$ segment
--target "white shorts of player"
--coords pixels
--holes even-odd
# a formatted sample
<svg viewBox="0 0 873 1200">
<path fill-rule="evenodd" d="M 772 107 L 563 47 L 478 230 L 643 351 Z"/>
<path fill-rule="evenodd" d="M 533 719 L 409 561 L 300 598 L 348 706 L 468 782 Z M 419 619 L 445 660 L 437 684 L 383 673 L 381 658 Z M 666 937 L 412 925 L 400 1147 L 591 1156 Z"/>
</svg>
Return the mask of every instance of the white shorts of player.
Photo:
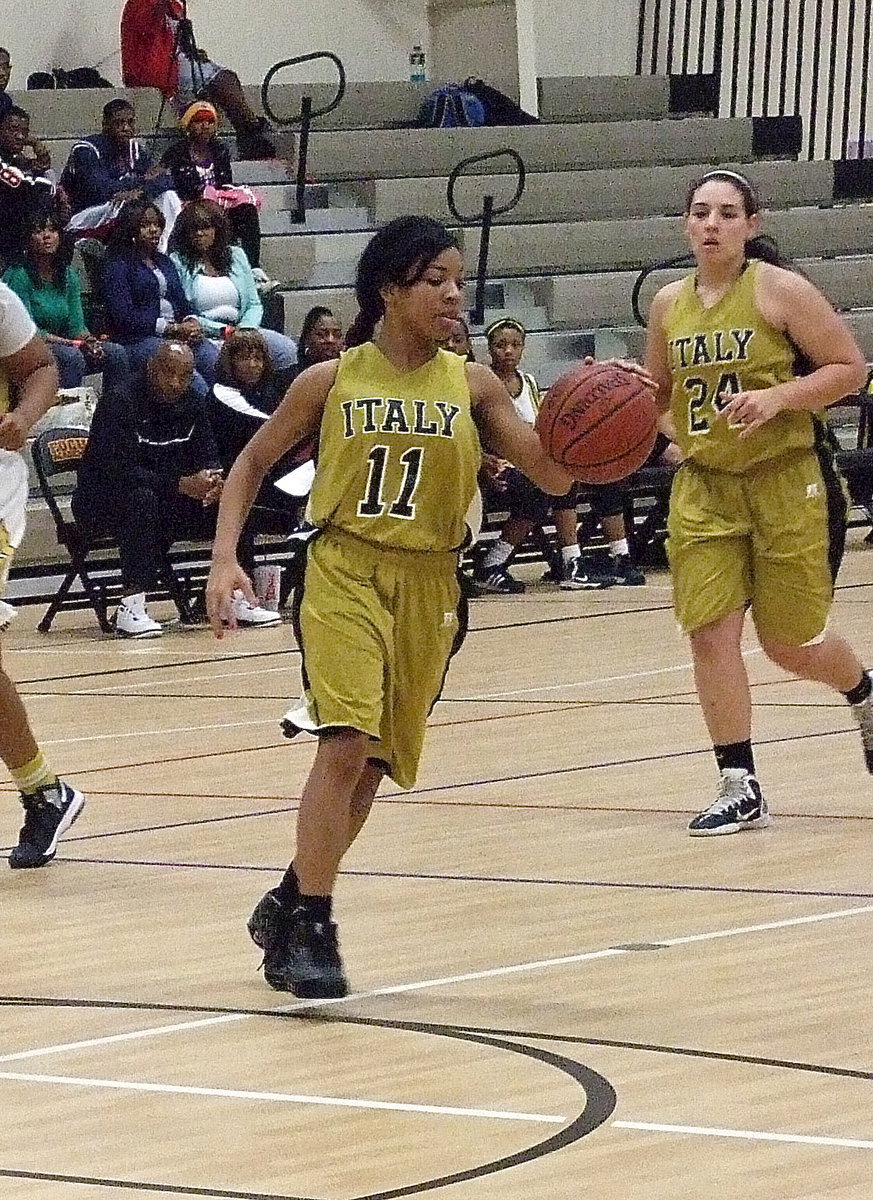
<svg viewBox="0 0 873 1200">
<path fill-rule="evenodd" d="M 25 532 L 28 491 L 28 474 L 26 465 L 21 455 L 16 452 L 0 450 L 0 595 L 5 593 L 12 559 L 15 549 L 20 546 Z M 0 599 L 0 630 L 4 629 L 15 614 L 15 608 Z"/>
</svg>

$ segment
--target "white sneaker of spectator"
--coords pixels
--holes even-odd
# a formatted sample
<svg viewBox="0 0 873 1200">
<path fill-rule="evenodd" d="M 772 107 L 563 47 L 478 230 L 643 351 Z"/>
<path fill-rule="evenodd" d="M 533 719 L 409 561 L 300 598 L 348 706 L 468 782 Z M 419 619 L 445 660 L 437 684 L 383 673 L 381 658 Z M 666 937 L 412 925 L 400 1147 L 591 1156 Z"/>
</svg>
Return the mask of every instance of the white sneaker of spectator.
<svg viewBox="0 0 873 1200">
<path fill-rule="evenodd" d="M 281 622 L 281 616 L 279 612 L 251 605 L 241 591 L 237 590 L 234 595 L 232 613 L 237 624 L 243 626 L 258 626 L 263 627 L 277 624 Z"/>
<path fill-rule="evenodd" d="M 122 597 L 116 617 L 116 632 L 119 637 L 132 638 L 146 638 L 162 636 L 163 627 L 151 617 L 147 611 L 145 592 Z"/>
</svg>

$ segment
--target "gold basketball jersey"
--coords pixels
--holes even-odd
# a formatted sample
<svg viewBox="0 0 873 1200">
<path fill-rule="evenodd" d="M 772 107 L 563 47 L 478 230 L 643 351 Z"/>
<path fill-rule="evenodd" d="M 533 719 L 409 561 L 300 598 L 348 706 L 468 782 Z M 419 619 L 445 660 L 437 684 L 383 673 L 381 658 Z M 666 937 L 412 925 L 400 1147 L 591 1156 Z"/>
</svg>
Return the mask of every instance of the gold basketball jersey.
<svg viewBox="0 0 873 1200">
<path fill-rule="evenodd" d="M 344 353 L 326 401 L 319 439 L 318 464 L 310 502 L 311 518 L 317 526 L 338 528 L 370 542 L 404 550 L 445 551 L 459 548 L 465 538 L 465 515 L 475 491 L 482 450 L 471 414 L 471 400 L 463 358 L 442 350 L 416 371 L 400 372 L 371 341 Z"/>
<path fill-rule="evenodd" d="M 808 411 L 783 411 L 743 440 L 724 418 L 715 418 L 735 393 L 768 388 L 795 378 L 796 350 L 790 340 L 762 317 L 755 302 L 755 282 L 760 264 L 755 259 L 749 263 L 734 285 L 716 305 L 704 309 L 696 292 L 694 275 L 687 276 L 664 323 L 673 383 L 670 406 L 679 445 L 686 456 L 703 465 L 737 474 L 790 450 L 812 446 L 814 439 L 814 416 Z"/>
<path fill-rule="evenodd" d="M 10 393 L 8 377 L 2 365 L 0 365 L 0 416 L 9 411 L 10 405 Z"/>
</svg>

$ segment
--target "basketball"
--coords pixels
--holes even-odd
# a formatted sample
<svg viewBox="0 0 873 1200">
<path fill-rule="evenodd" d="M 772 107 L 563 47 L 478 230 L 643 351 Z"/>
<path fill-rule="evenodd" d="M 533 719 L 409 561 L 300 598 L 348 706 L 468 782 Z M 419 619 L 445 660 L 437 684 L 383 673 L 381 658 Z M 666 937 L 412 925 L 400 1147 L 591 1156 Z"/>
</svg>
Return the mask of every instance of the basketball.
<svg viewBox="0 0 873 1200">
<path fill-rule="evenodd" d="M 588 484 L 608 484 L 622 480 L 641 467 L 653 449 L 656 437 L 658 412 L 653 391 L 642 378 L 616 363 L 595 363 L 573 367 L 550 387 L 537 417 L 536 428 L 546 452 L 576 479 Z"/>
</svg>

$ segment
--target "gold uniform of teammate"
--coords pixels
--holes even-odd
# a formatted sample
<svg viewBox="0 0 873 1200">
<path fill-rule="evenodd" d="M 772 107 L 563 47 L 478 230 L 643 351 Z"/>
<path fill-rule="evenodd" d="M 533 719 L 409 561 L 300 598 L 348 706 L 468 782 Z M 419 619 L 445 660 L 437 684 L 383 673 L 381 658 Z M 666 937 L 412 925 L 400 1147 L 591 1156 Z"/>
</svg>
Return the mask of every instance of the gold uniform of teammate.
<svg viewBox="0 0 873 1200">
<path fill-rule="evenodd" d="M 325 405 L 319 440 L 319 464 L 310 504 L 312 520 L 321 530 L 310 545 L 302 590 L 297 607 L 297 629 L 303 660 L 304 696 L 311 730 L 347 726 L 368 733 L 376 742 L 371 757 L 385 764 L 389 775 L 403 788 L 414 784 L 428 714 L 440 692 L 450 656 L 461 645 L 463 618 L 457 575 L 458 553 L 466 538 L 465 515 L 475 492 L 481 447 L 473 419 L 464 359 L 443 350 L 414 372 L 399 372 L 372 341 L 344 353 Z"/>
<path fill-rule="evenodd" d="M 754 299 L 758 261 L 750 261 L 732 287 L 714 307 L 702 307 L 692 274 L 684 282 L 664 320 L 673 382 L 670 409 L 678 443 L 686 457 L 674 481 L 668 525 L 668 552 L 673 575 L 675 607 L 680 626 L 689 634 L 750 603 L 758 634 L 795 646 L 815 640 L 825 628 L 844 544 L 847 498 L 818 416 L 805 411 L 783 410 L 744 440 L 718 412 L 736 393 L 768 388 L 796 377 L 796 348 L 761 316 Z"/>
</svg>

